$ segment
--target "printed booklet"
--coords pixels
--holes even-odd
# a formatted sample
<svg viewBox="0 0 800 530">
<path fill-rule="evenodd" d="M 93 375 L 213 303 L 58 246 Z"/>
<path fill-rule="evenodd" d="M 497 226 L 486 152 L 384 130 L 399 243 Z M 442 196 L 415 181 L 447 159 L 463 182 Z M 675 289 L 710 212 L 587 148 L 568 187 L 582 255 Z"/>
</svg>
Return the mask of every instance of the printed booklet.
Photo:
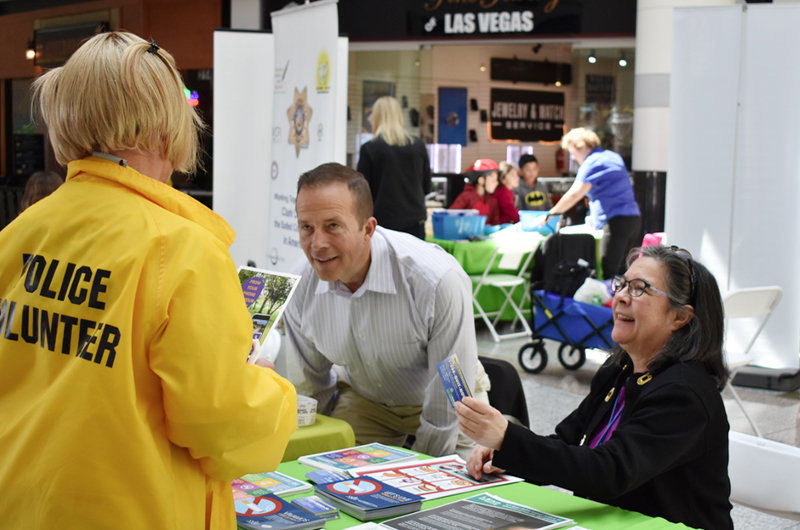
<svg viewBox="0 0 800 530">
<path fill-rule="evenodd" d="M 478 495 L 412 514 L 399 517 L 380 523 L 381 527 L 399 530 L 406 530 L 410 528 L 417 530 L 452 530 L 455 520 L 459 530 L 486 530 L 519 528 L 545 530 L 553 529 L 573 524 L 573 520 L 544 512 L 500 498 L 486 492 Z"/>
<path fill-rule="evenodd" d="M 410 513 L 420 510 L 423 498 L 370 478 L 355 478 L 342 481 L 319 485 L 315 486 L 315 493 L 325 500 L 339 507 L 340 510 L 362 521 L 367 521 Z"/>
<path fill-rule="evenodd" d="M 240 267 L 238 273 L 247 307 L 251 315 L 253 323 L 253 337 L 262 347 L 269 332 L 277 323 L 295 290 L 299 281 L 300 276 L 248 267 Z M 274 363 L 274 359 L 267 359 Z"/>
<path fill-rule="evenodd" d="M 240 529 L 253 530 L 312 530 L 324 527 L 327 520 L 316 516 L 274 495 L 265 495 L 252 498 L 236 500 L 235 506 L 237 525 Z"/>
<path fill-rule="evenodd" d="M 257 497 L 262 495 L 275 494 L 282 496 L 310 492 L 312 488 L 311 484 L 294 478 L 278 472 L 269 472 L 265 473 L 248 474 L 231 482 L 233 492 L 234 500 Z"/>
<path fill-rule="evenodd" d="M 437 364 L 437 369 L 446 393 L 452 407 L 455 407 L 455 403 L 462 400 L 465 397 L 471 397 L 472 394 L 461 370 L 456 355 L 453 355 Z"/>
<path fill-rule="evenodd" d="M 349 473 L 351 469 L 369 466 L 382 465 L 413 460 L 417 460 L 417 454 L 407 450 L 388 446 L 378 443 L 372 443 L 351 448 L 299 457 L 298 461 L 302 464 L 317 469 Z"/>
<path fill-rule="evenodd" d="M 350 470 L 350 474 L 354 476 L 373 478 L 412 494 L 420 495 L 427 500 L 504 484 L 520 482 L 524 479 L 509 475 L 501 474 L 483 474 L 481 480 L 475 480 L 467 471 L 466 462 L 456 455 L 431 459 L 414 462 L 375 466 Z"/>
</svg>

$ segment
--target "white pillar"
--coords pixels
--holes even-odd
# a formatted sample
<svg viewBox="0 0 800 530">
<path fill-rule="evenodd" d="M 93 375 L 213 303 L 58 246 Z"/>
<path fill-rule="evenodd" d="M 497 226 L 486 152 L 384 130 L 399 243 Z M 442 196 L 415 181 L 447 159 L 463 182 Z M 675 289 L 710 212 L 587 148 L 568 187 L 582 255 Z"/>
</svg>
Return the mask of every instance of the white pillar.
<svg viewBox="0 0 800 530">
<path fill-rule="evenodd" d="M 670 78 L 672 63 L 673 7 L 735 4 L 737 0 L 637 0 L 636 53 L 634 87 L 634 110 L 632 166 L 636 196 L 642 210 L 644 232 L 662 231 L 664 227 L 664 191 L 667 184 L 668 157 Z"/>
</svg>

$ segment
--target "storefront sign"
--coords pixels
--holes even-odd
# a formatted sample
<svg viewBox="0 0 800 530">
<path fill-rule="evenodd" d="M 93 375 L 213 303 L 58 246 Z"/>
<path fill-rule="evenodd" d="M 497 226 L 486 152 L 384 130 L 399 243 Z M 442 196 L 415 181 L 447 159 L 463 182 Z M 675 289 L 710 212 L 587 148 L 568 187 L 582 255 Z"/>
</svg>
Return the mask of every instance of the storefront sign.
<svg viewBox="0 0 800 530">
<path fill-rule="evenodd" d="M 491 104 L 490 137 L 494 140 L 516 140 L 525 142 L 544 141 L 559 141 L 564 133 L 565 105 L 565 100 L 563 92 L 552 92 L 500 89 L 492 88 L 491 93 Z"/>
<path fill-rule="evenodd" d="M 351 41 L 433 38 L 441 39 L 510 37 L 548 35 L 634 36 L 636 21 L 636 0 L 401 0 L 377 3 L 373 0 L 338 0 L 340 32 L 348 35 Z M 290 0 L 276 0 L 269 3 L 271 10 L 280 9 Z"/>
</svg>

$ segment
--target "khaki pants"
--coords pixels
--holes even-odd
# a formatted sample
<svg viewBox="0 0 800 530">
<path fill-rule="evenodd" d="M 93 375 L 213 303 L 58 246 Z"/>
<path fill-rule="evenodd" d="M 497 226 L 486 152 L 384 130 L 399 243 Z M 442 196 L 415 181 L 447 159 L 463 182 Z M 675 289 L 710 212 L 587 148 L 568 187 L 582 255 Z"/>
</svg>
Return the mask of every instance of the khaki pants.
<svg viewBox="0 0 800 530">
<path fill-rule="evenodd" d="M 420 423 L 421 405 L 391 406 L 373 402 L 362 396 L 346 383 L 340 380 L 338 395 L 331 416 L 348 422 L 353 428 L 358 445 L 377 442 L 402 447 L 408 435 L 415 435 Z M 482 366 L 478 362 L 477 381 L 474 397 L 488 403 L 489 380 Z M 456 449 L 456 453 L 466 460 L 474 447 L 474 442 L 459 431 Z"/>
</svg>

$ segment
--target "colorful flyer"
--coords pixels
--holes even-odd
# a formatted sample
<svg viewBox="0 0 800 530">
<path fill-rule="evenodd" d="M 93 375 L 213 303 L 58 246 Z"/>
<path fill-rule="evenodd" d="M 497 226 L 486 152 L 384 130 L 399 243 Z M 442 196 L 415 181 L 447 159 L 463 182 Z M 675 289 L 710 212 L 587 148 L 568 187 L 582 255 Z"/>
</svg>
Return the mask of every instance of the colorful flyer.
<svg viewBox="0 0 800 530">
<path fill-rule="evenodd" d="M 330 452 L 302 456 L 297 459 L 300 463 L 313 468 L 347 472 L 351 469 L 417 459 L 418 454 L 404 449 L 391 447 L 378 443 L 364 445 Z"/>
<path fill-rule="evenodd" d="M 472 394 L 461 370 L 456 356 L 453 355 L 437 364 L 437 369 L 447 395 L 452 407 L 455 407 L 455 403 Z"/>
<path fill-rule="evenodd" d="M 493 486 L 519 482 L 524 479 L 503 474 L 483 474 L 482 480 L 475 480 L 467 471 L 466 462 L 456 455 L 401 464 L 395 464 L 350 470 L 351 475 L 360 477 L 364 476 L 373 478 L 407 492 L 421 496 L 427 500 L 480 489 Z"/>
</svg>

